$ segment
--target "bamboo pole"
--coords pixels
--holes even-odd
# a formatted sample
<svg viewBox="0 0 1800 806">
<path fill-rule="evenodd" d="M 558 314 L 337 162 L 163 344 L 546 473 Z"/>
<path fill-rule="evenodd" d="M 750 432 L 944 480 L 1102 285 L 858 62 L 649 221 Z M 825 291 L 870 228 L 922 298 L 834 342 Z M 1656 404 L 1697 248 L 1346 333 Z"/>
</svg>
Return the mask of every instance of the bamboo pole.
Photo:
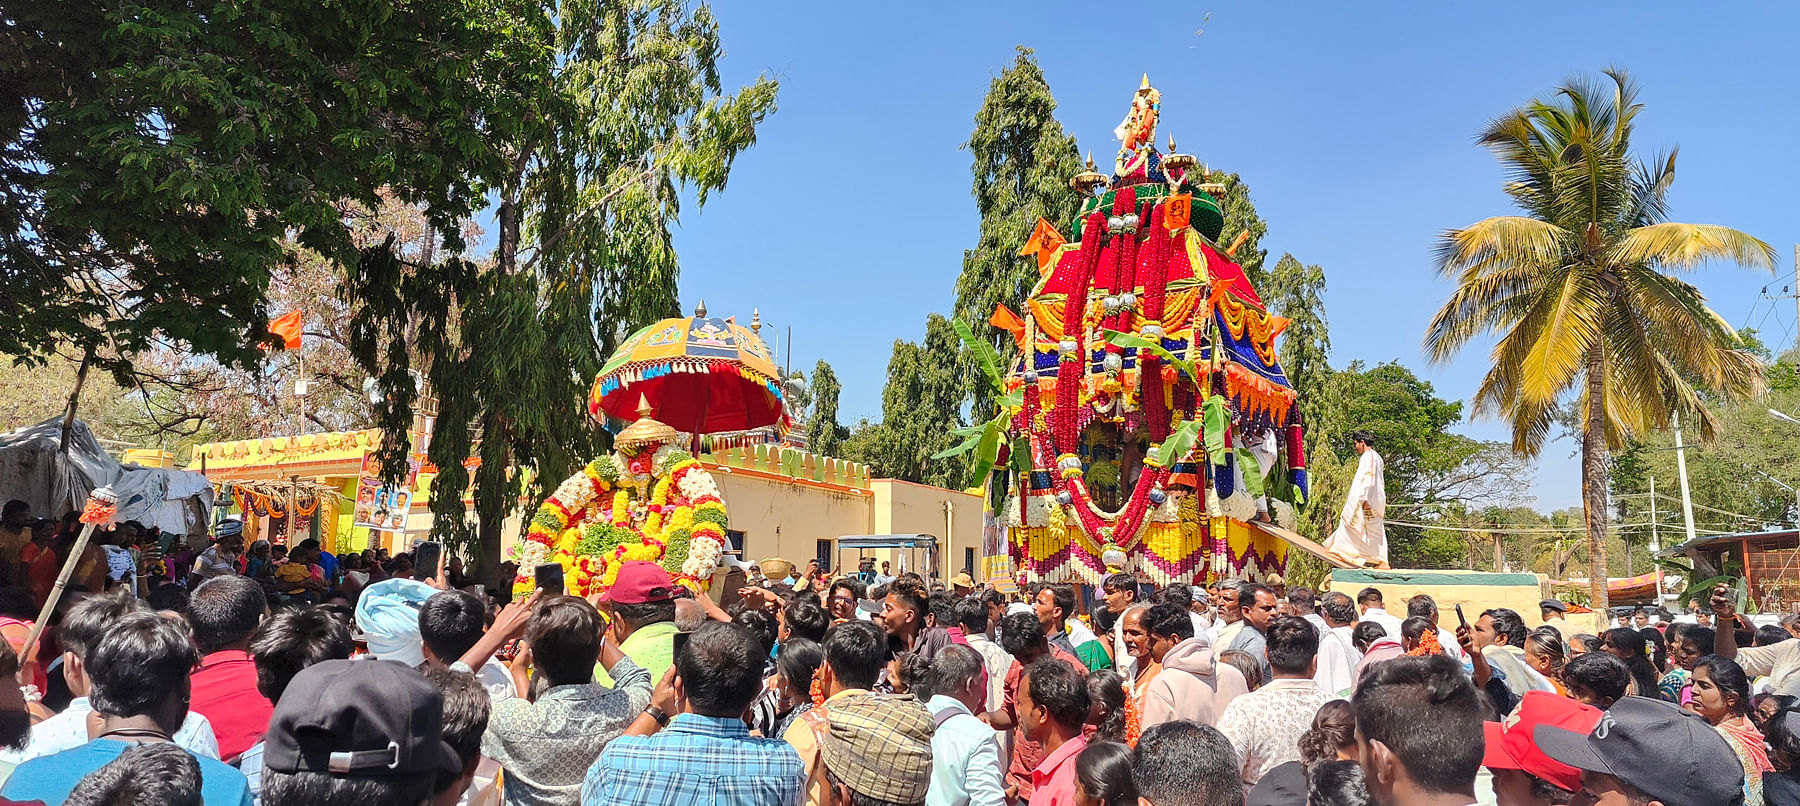
<svg viewBox="0 0 1800 806">
<path fill-rule="evenodd" d="M 30 657 L 40 636 L 59 603 L 74 569 L 79 562 L 93 533 L 100 524 L 111 519 L 116 505 L 116 496 L 110 487 L 103 487 L 90 492 L 82 517 L 83 527 L 65 560 L 51 591 L 20 650 L 21 668 L 20 675 L 24 674 L 24 661 Z"/>
</svg>

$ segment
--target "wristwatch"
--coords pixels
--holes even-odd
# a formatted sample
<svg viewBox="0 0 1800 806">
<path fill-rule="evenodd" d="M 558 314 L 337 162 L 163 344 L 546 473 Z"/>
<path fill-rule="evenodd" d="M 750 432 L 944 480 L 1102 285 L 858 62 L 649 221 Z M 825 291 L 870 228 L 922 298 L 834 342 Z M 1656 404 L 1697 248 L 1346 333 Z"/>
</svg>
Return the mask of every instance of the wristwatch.
<svg viewBox="0 0 1800 806">
<path fill-rule="evenodd" d="M 652 717 L 655 722 L 661 727 L 667 727 L 671 719 L 670 715 L 666 713 L 653 704 L 647 706 L 644 713 Z"/>
</svg>

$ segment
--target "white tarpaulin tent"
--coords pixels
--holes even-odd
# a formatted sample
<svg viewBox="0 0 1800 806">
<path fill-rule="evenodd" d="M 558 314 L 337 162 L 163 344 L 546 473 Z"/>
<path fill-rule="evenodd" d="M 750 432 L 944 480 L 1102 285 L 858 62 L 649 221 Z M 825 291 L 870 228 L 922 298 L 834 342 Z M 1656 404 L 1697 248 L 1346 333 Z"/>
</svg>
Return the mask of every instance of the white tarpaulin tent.
<svg viewBox="0 0 1800 806">
<path fill-rule="evenodd" d="M 69 511 L 81 511 L 90 490 L 109 484 L 119 496 L 117 522 L 136 520 L 148 527 L 160 527 L 164 533 L 186 535 L 205 533 L 214 498 L 212 486 L 202 474 L 184 470 L 143 467 L 135 464 L 123 465 L 105 451 L 84 422 L 74 421 L 67 452 L 60 452 L 61 418 L 57 418 L 0 435 L 0 500 L 24 499 L 35 516 L 58 517 Z"/>
</svg>

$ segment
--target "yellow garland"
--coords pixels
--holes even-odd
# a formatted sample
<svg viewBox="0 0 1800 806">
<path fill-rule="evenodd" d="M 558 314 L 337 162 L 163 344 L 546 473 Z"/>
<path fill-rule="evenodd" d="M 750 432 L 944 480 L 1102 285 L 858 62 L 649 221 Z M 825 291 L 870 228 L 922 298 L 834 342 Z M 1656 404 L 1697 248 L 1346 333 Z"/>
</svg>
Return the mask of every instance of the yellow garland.
<svg viewBox="0 0 1800 806">
<path fill-rule="evenodd" d="M 625 489 L 620 489 L 615 493 L 611 515 L 612 524 L 616 526 L 624 526 L 629 522 L 630 510 L 630 492 Z"/>
<path fill-rule="evenodd" d="M 593 590 L 613 586 L 623 563 L 633 561 L 660 561 L 665 553 L 670 533 L 686 528 L 692 537 L 710 537 L 721 542 L 726 540 L 724 530 L 713 522 L 696 522 L 697 511 L 704 510 L 725 513 L 726 507 L 718 500 L 670 506 L 678 491 L 677 476 L 703 466 L 696 460 L 689 458 L 673 465 L 656 481 L 643 505 L 648 512 L 642 525 L 635 530 L 642 536 L 640 540 L 622 545 L 605 557 L 584 557 L 574 553 L 582 538 L 581 523 L 607 519 L 612 525 L 630 528 L 635 488 L 629 485 L 610 486 L 589 466 L 583 472 L 600 493 L 612 492 L 611 507 L 606 509 L 598 496 L 586 507 L 562 519 L 565 528 L 552 530 L 535 523 L 529 524 L 528 533 L 550 548 L 548 559 L 564 566 L 573 590 Z M 515 592 L 528 593 L 532 582 L 526 577 L 515 583 Z"/>
<path fill-rule="evenodd" d="M 1273 330 L 1268 315 L 1238 301 L 1228 294 L 1219 295 L 1219 303 L 1216 307 L 1221 319 L 1226 325 L 1234 340 L 1244 341 L 1246 332 L 1251 336 L 1248 340 L 1256 353 L 1266 366 L 1275 366 L 1278 358 L 1274 343 Z"/>
</svg>

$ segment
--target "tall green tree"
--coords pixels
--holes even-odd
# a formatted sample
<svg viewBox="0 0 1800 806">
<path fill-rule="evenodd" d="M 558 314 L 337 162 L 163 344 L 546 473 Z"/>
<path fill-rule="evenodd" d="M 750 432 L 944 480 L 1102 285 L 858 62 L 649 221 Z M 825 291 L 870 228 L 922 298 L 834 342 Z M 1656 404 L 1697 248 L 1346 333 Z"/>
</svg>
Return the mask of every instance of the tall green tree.
<svg viewBox="0 0 1800 806">
<path fill-rule="evenodd" d="M 1578 396 L 1581 415 L 1583 492 L 1593 604 L 1603 613 L 1606 605 L 1607 466 L 1609 453 L 1634 435 L 1662 429 L 1679 417 L 1704 440 L 1718 434 L 1719 419 L 1703 405 L 1703 391 L 1728 399 L 1748 397 L 1763 388 L 1762 366 L 1693 286 L 1675 276 L 1717 259 L 1765 269 L 1773 266 L 1774 251 L 1765 243 L 1733 228 L 1668 222 L 1667 192 L 1674 178 L 1675 152 L 1644 164 L 1629 149 L 1640 109 L 1635 86 L 1622 71 L 1612 70 L 1604 82 L 1577 78 L 1560 86 L 1548 100 L 1535 100 L 1496 119 L 1479 138 L 1510 171 L 1505 189 L 1525 215 L 1495 217 L 1446 233 L 1438 251 L 1439 271 L 1458 285 L 1424 334 L 1425 350 L 1434 361 L 1447 362 L 1478 335 L 1499 335 L 1490 370 L 1473 399 L 1477 412 L 1506 418 L 1513 426 L 1513 450 L 1526 457 L 1539 453 L 1555 421 L 1558 406 L 1569 396 Z"/>
<path fill-rule="evenodd" d="M 1800 390 L 1793 381 L 1796 366 L 1791 359 L 1784 359 L 1769 368 L 1770 388 L 1766 396 L 1743 402 L 1716 401 L 1706 406 L 1721 423 L 1715 440 L 1699 445 L 1689 445 L 1686 451 L 1688 481 L 1697 529 L 1714 532 L 1755 530 L 1778 524 L 1794 524 L 1798 517 L 1795 494 L 1782 486 L 1800 488 L 1800 474 L 1791 469 L 1795 439 L 1800 436 L 1800 427 L 1774 418 L 1767 411 L 1772 408 L 1787 413 L 1800 413 Z M 1647 544 L 1651 519 L 1650 492 L 1654 478 L 1659 542 L 1665 548 L 1686 539 L 1672 434 L 1657 431 L 1632 440 L 1614 456 L 1610 476 L 1612 497 L 1621 523 L 1632 525 L 1631 542 Z"/>
<path fill-rule="evenodd" d="M 484 567 L 497 566 L 500 524 L 522 497 L 532 501 L 610 444 L 608 437 L 588 421 L 580 403 L 604 358 L 634 329 L 676 313 L 678 264 L 670 239 L 686 192 L 700 204 L 725 187 L 734 158 L 755 142 L 756 126 L 774 109 L 777 85 L 765 77 L 728 94 L 722 88 L 717 65 L 724 51 L 710 7 L 673 0 L 571 0 L 537 3 L 510 0 L 518 5 L 505 21 L 510 37 L 495 53 L 510 69 L 492 73 L 493 136 L 507 167 L 495 184 L 497 245 L 491 270 L 454 257 L 428 266 L 409 266 L 389 249 L 367 250 L 348 287 L 361 312 L 352 342 L 359 361 L 377 375 L 388 400 L 379 415 L 390 440 L 384 455 L 390 474 L 400 469 L 415 400 L 413 354 L 441 403 L 429 457 L 439 468 L 433 497 L 434 533 L 456 544 L 476 540 Z M 472 481 L 463 461 L 473 455 L 481 460 L 472 480 L 479 528 L 470 530 L 460 500 Z"/>
<path fill-rule="evenodd" d="M 807 447 L 810 452 L 822 456 L 838 456 L 842 445 L 849 432 L 836 420 L 842 386 L 829 363 L 821 359 L 816 364 L 811 381 L 813 403 L 806 430 Z"/>
<path fill-rule="evenodd" d="M 1265 281 L 1264 264 L 1268 252 L 1259 245 L 1267 233 L 1267 225 L 1258 213 L 1250 196 L 1250 188 L 1237 173 L 1212 170 L 1208 175 L 1208 181 L 1224 185 L 1224 191 L 1219 200 L 1223 219 L 1220 248 L 1229 249 L 1241 234 L 1246 233 L 1245 240 L 1232 254 L 1231 259 L 1243 268 L 1253 287 L 1260 289 Z"/>
<path fill-rule="evenodd" d="M 973 156 L 973 192 L 980 221 L 977 247 L 964 253 L 962 270 L 957 281 L 953 315 L 984 335 L 1005 361 L 1011 362 L 1018 353 L 1011 335 L 986 324 L 998 304 L 1018 311 L 1040 276 L 1034 257 L 1018 255 L 1041 217 L 1064 230 L 1078 209 L 1079 197 L 1067 186 L 1068 179 L 1081 170 L 1075 140 L 1054 117 L 1056 102 L 1031 49 L 1020 47 L 1014 63 L 995 77 L 975 119 L 976 126 L 964 148 Z M 970 354 L 963 350 L 958 361 L 963 366 L 965 394 L 972 399 L 974 416 L 985 419 L 996 405 Z"/>
<path fill-rule="evenodd" d="M 965 393 L 958 373 L 947 357 L 955 355 L 961 343 L 948 319 L 935 313 L 928 316 L 926 336 L 922 344 L 899 339 L 895 342 L 883 391 L 882 421 L 875 425 L 860 424 L 846 442 L 846 457 L 869 464 L 879 473 L 897 479 L 958 489 L 968 481 L 967 457 L 930 458 L 959 441 L 953 431 L 963 425 L 961 406 Z"/>
<path fill-rule="evenodd" d="M 1319 265 L 1304 265 L 1290 254 L 1284 253 L 1270 272 L 1260 291 L 1270 312 L 1288 319 L 1290 323 L 1279 337 L 1278 350 L 1283 371 L 1300 396 L 1298 406 L 1308 425 L 1309 446 L 1324 435 L 1319 411 L 1331 393 L 1330 382 L 1333 372 L 1329 364 L 1331 348 L 1329 329 L 1323 298 L 1326 282 L 1323 270 Z"/>
<path fill-rule="evenodd" d="M 499 155 L 482 136 L 487 103 L 480 55 L 496 49 L 504 36 L 491 8 L 450 0 L 324 4 L 291 0 L 202 0 L 174 3 L 73 1 L 9 5 L 0 34 L 0 82 L 9 88 L 0 111 L 0 281 L 0 352 L 36 364 L 60 351 L 113 374 L 122 386 L 136 387 L 139 355 L 165 345 L 251 370 L 263 360 L 270 275 L 294 262 L 287 238 L 341 267 L 356 260 L 355 244 L 340 207 L 351 201 L 374 207 L 379 188 L 423 209 L 443 240 L 459 243 L 458 224 L 483 201 L 484 181 L 500 173 Z"/>
</svg>

